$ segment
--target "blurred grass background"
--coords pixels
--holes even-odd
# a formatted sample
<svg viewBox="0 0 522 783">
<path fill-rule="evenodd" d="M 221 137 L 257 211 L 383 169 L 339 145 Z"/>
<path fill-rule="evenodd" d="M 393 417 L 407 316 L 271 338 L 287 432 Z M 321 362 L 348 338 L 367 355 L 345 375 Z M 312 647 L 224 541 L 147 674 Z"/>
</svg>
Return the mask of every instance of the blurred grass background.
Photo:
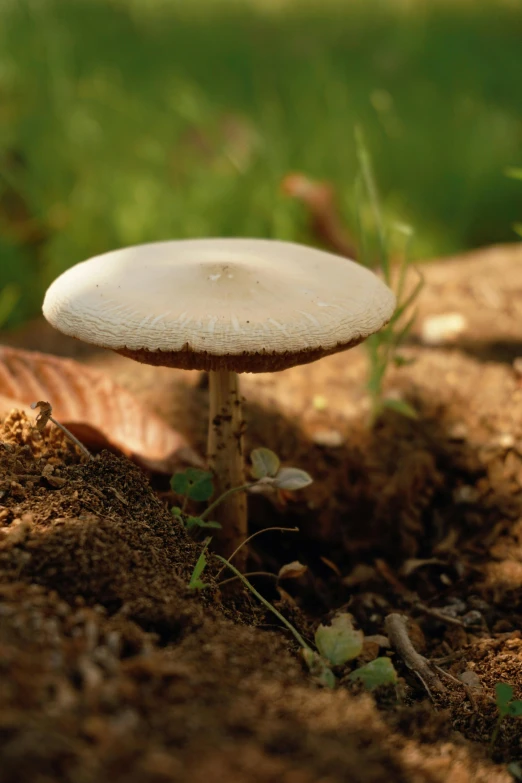
<svg viewBox="0 0 522 783">
<path fill-rule="evenodd" d="M 45 286 L 62 270 L 85 257 L 124 245 L 167 238 L 213 235 L 246 235 L 310 241 L 303 208 L 279 191 L 283 176 L 295 169 L 336 184 L 347 225 L 353 224 L 355 166 L 354 125 L 363 125 L 388 216 L 415 226 L 417 258 L 439 255 L 494 242 L 516 240 L 511 226 L 522 215 L 520 183 L 506 178 L 504 169 L 522 162 L 522 5 L 519 0 L 447 0 L 157 0 L 1 0 L 0 13 L 0 318 L 14 326 L 39 311 Z"/>
</svg>

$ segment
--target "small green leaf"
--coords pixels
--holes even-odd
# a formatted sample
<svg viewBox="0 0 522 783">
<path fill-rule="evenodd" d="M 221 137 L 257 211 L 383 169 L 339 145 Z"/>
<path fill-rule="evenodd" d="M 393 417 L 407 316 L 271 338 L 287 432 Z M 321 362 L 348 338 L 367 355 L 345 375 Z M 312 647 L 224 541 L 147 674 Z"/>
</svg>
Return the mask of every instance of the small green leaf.
<svg viewBox="0 0 522 783">
<path fill-rule="evenodd" d="M 201 578 L 200 578 L 207 565 L 207 559 L 205 553 L 208 544 L 207 542 L 204 549 L 201 553 L 195 565 L 188 585 L 189 589 L 203 589 L 209 586 L 207 584 L 202 582 Z"/>
<path fill-rule="evenodd" d="M 274 452 L 267 448 L 261 447 L 262 448 L 257 448 L 252 451 L 250 457 L 252 465 L 251 470 L 251 474 L 255 479 L 259 479 L 267 477 L 275 477 L 280 467 L 280 461 L 278 457 Z"/>
<path fill-rule="evenodd" d="M 512 762 L 507 766 L 507 770 L 512 776 L 515 780 L 522 781 L 522 764 L 519 762 Z"/>
<path fill-rule="evenodd" d="M 508 706 L 508 714 L 513 717 L 517 717 L 522 716 L 522 700 L 516 700 L 511 702 Z"/>
<path fill-rule="evenodd" d="M 496 697 L 496 703 L 499 710 L 502 714 L 507 714 L 507 709 L 508 705 L 512 698 L 514 690 L 512 686 L 506 683 L 497 683 L 495 687 Z"/>
<path fill-rule="evenodd" d="M 188 494 L 189 498 L 196 501 L 207 501 L 212 497 L 214 490 L 212 479 L 208 478 L 202 478 L 201 480 L 193 484 L 189 487 Z"/>
<path fill-rule="evenodd" d="M 311 484 L 313 480 L 307 472 L 297 468 L 287 467 L 289 468 L 281 468 L 274 479 L 273 484 L 277 489 L 281 489 L 289 491 L 295 491 L 303 488 Z"/>
<path fill-rule="evenodd" d="M 386 657 L 380 657 L 353 671 L 349 676 L 350 681 L 361 681 L 363 685 L 367 690 L 371 691 L 381 686 L 388 685 L 392 685 L 397 683 L 397 674 L 390 659 Z"/>
<path fill-rule="evenodd" d="M 177 473 L 172 476 L 170 483 L 172 489 L 177 495 L 185 496 L 189 487 L 189 481 L 187 475 L 184 473 Z"/>
<path fill-rule="evenodd" d="M 334 666 L 341 665 L 355 658 L 361 653 L 363 646 L 363 632 L 353 629 L 352 616 L 347 613 L 339 613 L 332 621 L 330 626 L 320 625 L 315 634 L 315 643 L 320 653 Z"/>
<path fill-rule="evenodd" d="M 515 223 L 513 226 L 515 233 L 521 237 L 522 237 L 522 223 Z"/>
<path fill-rule="evenodd" d="M 382 403 L 383 407 L 394 411 L 406 417 L 414 420 L 418 419 L 418 414 L 416 410 L 410 405 L 406 402 L 402 400 L 393 399 L 385 398 Z"/>
<path fill-rule="evenodd" d="M 302 656 L 312 676 L 323 686 L 331 689 L 335 688 L 336 682 L 336 678 L 327 662 L 316 652 L 308 648 L 302 648 L 301 651 Z"/>
</svg>

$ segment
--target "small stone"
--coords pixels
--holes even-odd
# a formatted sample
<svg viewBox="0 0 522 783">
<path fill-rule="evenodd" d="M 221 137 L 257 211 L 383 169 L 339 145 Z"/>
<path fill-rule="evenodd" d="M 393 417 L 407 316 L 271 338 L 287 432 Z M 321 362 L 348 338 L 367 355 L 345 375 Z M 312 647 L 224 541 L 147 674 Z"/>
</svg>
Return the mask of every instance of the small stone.
<svg viewBox="0 0 522 783">
<path fill-rule="evenodd" d="M 495 439 L 495 445 L 498 445 L 501 449 L 507 450 L 513 448 L 515 444 L 515 440 L 514 436 L 510 433 L 500 433 Z"/>
<path fill-rule="evenodd" d="M 314 443 L 320 446 L 330 448 L 338 448 L 343 445 L 344 441 L 342 434 L 338 431 L 325 429 L 326 430 L 318 430 L 312 434 L 312 439 Z"/>
<path fill-rule="evenodd" d="M 468 428 L 464 422 L 457 422 L 449 429 L 448 434 L 449 439 L 455 441 L 463 441 L 467 439 L 468 433 Z"/>
<path fill-rule="evenodd" d="M 421 329 L 421 339 L 424 344 L 433 346 L 446 344 L 455 340 L 467 327 L 468 323 L 466 318 L 460 313 L 446 313 L 440 315 L 432 316 L 424 319 Z"/>
<path fill-rule="evenodd" d="M 453 493 L 453 498 L 455 503 L 462 504 L 469 504 L 476 503 L 481 495 L 475 487 L 470 485 L 463 485 L 456 488 Z"/>
</svg>

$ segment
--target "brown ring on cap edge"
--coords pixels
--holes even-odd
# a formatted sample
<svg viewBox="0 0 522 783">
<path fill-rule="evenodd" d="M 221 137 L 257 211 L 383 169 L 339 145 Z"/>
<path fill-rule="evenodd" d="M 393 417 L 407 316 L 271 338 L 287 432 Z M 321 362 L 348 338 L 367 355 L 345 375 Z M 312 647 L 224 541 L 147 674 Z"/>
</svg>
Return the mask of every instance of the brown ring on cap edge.
<svg viewBox="0 0 522 783">
<path fill-rule="evenodd" d="M 346 343 L 340 343 L 331 349 L 317 348 L 305 349 L 299 352 L 269 353 L 249 353 L 220 356 L 205 352 L 181 351 L 150 351 L 146 349 L 130 349 L 126 348 L 114 349 L 118 353 L 139 362 L 155 366 L 162 366 L 190 370 L 214 371 L 223 370 L 234 371 L 240 373 L 258 373 L 284 370 L 294 366 L 311 363 L 323 357 L 352 348 L 363 341 L 368 336 L 359 336 Z"/>
</svg>

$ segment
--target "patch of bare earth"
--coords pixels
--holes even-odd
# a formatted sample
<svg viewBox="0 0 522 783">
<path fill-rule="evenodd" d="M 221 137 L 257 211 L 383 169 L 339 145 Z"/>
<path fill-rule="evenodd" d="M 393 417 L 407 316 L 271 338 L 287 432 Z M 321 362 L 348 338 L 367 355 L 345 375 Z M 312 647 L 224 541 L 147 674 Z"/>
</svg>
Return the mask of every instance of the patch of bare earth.
<svg viewBox="0 0 522 783">
<path fill-rule="evenodd" d="M 505 719 L 494 749 L 489 746 L 496 719 L 494 684 L 508 681 L 522 699 L 522 383 L 512 362 L 519 355 L 522 290 L 518 247 L 428 267 L 417 336 L 404 354 L 414 362 L 389 374 L 387 392 L 408 400 L 420 413 L 416 422 L 388 412 L 370 429 L 364 388 L 365 356 L 363 348 L 283 373 L 243 377 L 249 423 L 248 446 L 266 445 L 314 476 L 314 484 L 294 499 L 251 498 L 251 528 L 298 525 L 300 534 L 265 533 L 251 546 L 251 570 L 276 572 L 283 563 L 298 559 L 310 566 L 308 572 L 278 595 L 271 580 L 260 576 L 254 582 L 310 638 L 316 625 L 341 607 L 351 612 L 366 635 L 383 636 L 390 613 L 407 615 L 409 636 L 443 684 L 441 691 L 428 688 L 382 640 L 366 645 L 364 657 L 390 654 L 401 677 L 399 689 L 372 697 L 354 692 L 339 669 L 340 688 L 333 692 L 319 688 L 302 666 L 292 639 L 241 592 L 222 595 L 216 585 L 218 565 L 210 562 L 207 592 L 190 592 L 186 586 L 201 547 L 175 523 L 166 505 L 173 500 L 164 480 L 149 479 L 126 460 L 104 452 L 93 461 L 84 461 L 54 428 L 38 435 L 20 413 L 6 418 L 0 436 L 0 782 L 185 781 L 321 783 L 403 783 L 508 783 L 507 762 L 522 759 L 522 720 Z M 133 391 L 203 449 L 208 395 L 198 374 L 144 367 L 105 353 L 84 357 Z M 458 309 L 466 317 L 466 331 L 433 348 L 422 343 L 422 319 Z M 23 347 L 46 350 L 25 334 Z"/>
</svg>

